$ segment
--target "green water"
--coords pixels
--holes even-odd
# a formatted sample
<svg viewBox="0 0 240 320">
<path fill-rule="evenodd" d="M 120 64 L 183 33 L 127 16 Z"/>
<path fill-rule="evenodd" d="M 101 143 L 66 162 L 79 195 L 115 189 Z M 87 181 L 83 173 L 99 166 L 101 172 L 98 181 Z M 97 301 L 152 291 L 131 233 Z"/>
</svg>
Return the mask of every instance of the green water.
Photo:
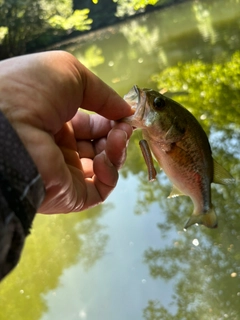
<svg viewBox="0 0 240 320">
<path fill-rule="evenodd" d="M 240 319 L 240 215 L 239 184 L 227 186 L 212 185 L 212 197 L 220 225 L 215 231 L 195 225 L 184 232 L 183 226 L 194 208 L 188 197 L 167 199 L 171 186 L 166 176 L 158 169 L 158 180 L 152 183 L 148 182 L 146 169 L 137 144 L 142 135 L 136 131 L 129 145 L 127 162 L 121 171 L 118 185 L 105 204 L 84 212 L 58 216 L 37 216 L 32 233 L 28 238 L 19 266 L 0 284 L 0 320 L 75 320 L 80 319 L 105 320 L 212 319 Z M 78 39 L 62 47 L 72 53 L 119 93 L 123 96 L 135 84 L 156 89 L 167 87 L 171 96 L 190 110 L 200 122 L 209 136 L 215 159 L 220 163 L 239 181 L 240 176 L 240 1 L 222 1 L 189 2 L 154 13 Z"/>
</svg>

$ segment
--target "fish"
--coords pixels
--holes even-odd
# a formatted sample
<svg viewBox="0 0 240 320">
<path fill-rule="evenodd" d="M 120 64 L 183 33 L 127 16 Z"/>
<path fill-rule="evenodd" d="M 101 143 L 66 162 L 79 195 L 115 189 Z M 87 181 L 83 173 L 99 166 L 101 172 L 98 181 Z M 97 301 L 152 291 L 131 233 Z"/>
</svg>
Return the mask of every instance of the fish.
<svg viewBox="0 0 240 320">
<path fill-rule="evenodd" d="M 216 213 L 211 197 L 211 183 L 226 184 L 234 183 L 235 179 L 213 158 L 210 144 L 207 135 L 200 124 L 190 111 L 177 102 L 157 91 L 145 88 L 141 89 L 136 85 L 124 96 L 124 100 L 130 105 L 133 113 L 132 115 L 121 119 L 121 121 L 129 124 L 135 129 L 141 129 L 143 138 L 139 144 L 148 168 L 149 180 L 153 180 L 157 177 L 152 158 L 156 160 L 173 185 L 169 198 L 185 195 L 190 197 L 193 203 L 194 209 L 192 214 L 185 224 L 184 230 L 194 224 L 203 225 L 209 228 L 216 228 L 218 224 Z"/>
</svg>

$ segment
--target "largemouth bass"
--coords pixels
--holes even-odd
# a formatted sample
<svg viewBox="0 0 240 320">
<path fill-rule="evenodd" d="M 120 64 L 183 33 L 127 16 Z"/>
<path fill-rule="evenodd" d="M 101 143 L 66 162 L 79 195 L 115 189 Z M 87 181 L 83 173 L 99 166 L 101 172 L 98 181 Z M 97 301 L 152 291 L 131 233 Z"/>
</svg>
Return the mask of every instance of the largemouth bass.
<svg viewBox="0 0 240 320">
<path fill-rule="evenodd" d="M 217 217 L 211 199 L 211 183 L 229 184 L 235 181 L 232 176 L 213 159 L 210 145 L 206 134 L 197 120 L 188 110 L 175 101 L 154 90 L 148 89 L 140 89 L 136 85 L 124 97 L 125 101 L 129 104 L 134 112 L 132 116 L 122 119 L 122 121 L 142 130 L 144 140 L 140 141 L 140 146 L 149 170 L 149 180 L 155 179 L 156 172 L 152 160 L 151 152 L 172 183 L 173 187 L 169 197 L 175 197 L 181 195 L 187 195 L 192 199 L 194 206 L 194 210 L 191 216 L 184 226 L 185 229 L 194 224 L 202 224 L 210 228 L 217 228 Z"/>
</svg>

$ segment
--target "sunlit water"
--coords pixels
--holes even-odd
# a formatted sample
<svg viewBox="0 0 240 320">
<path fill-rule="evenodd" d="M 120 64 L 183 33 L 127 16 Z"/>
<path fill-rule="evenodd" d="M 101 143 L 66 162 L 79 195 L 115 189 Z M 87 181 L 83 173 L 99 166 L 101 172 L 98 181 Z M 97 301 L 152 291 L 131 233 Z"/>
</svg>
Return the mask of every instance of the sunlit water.
<svg viewBox="0 0 240 320">
<path fill-rule="evenodd" d="M 35 219 L 33 233 L 28 238 L 19 266 L 0 284 L 0 319 L 15 320 L 75 320 L 79 319 L 100 320 L 213 319 L 240 319 L 240 213 L 239 184 L 228 186 L 213 185 L 212 196 L 220 225 L 216 231 L 194 225 L 184 233 L 183 226 L 193 209 L 191 201 L 186 197 L 166 199 L 172 187 L 164 174 L 158 170 L 158 180 L 152 183 L 148 183 L 146 169 L 137 144 L 142 135 L 136 131 L 129 146 L 127 162 L 121 171 L 118 185 L 105 204 L 85 212 L 61 216 L 39 216 Z M 240 139 L 240 18 L 239 1 L 221 1 L 187 2 L 93 34 L 88 37 L 76 39 L 63 48 L 71 52 L 121 95 L 127 93 L 133 84 L 156 89 L 167 87 L 172 97 L 188 108 L 201 123 L 209 136 L 215 158 L 239 181 Z"/>
</svg>

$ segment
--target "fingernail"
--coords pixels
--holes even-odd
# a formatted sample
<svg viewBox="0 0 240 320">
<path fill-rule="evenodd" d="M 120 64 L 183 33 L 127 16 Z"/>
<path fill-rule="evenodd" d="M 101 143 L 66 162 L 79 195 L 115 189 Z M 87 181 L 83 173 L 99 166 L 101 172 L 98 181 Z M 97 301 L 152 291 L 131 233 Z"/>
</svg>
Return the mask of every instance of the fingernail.
<svg viewBox="0 0 240 320">
<path fill-rule="evenodd" d="M 125 142 L 125 147 L 127 148 L 129 141 L 127 132 L 123 130 L 121 130 L 123 133 L 123 139 Z"/>
<path fill-rule="evenodd" d="M 119 128 L 114 128 L 111 130 L 115 130 L 119 132 L 118 135 L 118 139 L 120 139 L 124 140 L 126 146 L 128 141 L 128 136 L 126 131 Z M 119 137 L 119 134 L 121 131 L 122 137 Z"/>
<path fill-rule="evenodd" d="M 126 132 L 127 131 L 124 131 L 122 130 L 124 134 L 124 139 L 127 146 L 128 140 L 128 136 Z"/>
</svg>

